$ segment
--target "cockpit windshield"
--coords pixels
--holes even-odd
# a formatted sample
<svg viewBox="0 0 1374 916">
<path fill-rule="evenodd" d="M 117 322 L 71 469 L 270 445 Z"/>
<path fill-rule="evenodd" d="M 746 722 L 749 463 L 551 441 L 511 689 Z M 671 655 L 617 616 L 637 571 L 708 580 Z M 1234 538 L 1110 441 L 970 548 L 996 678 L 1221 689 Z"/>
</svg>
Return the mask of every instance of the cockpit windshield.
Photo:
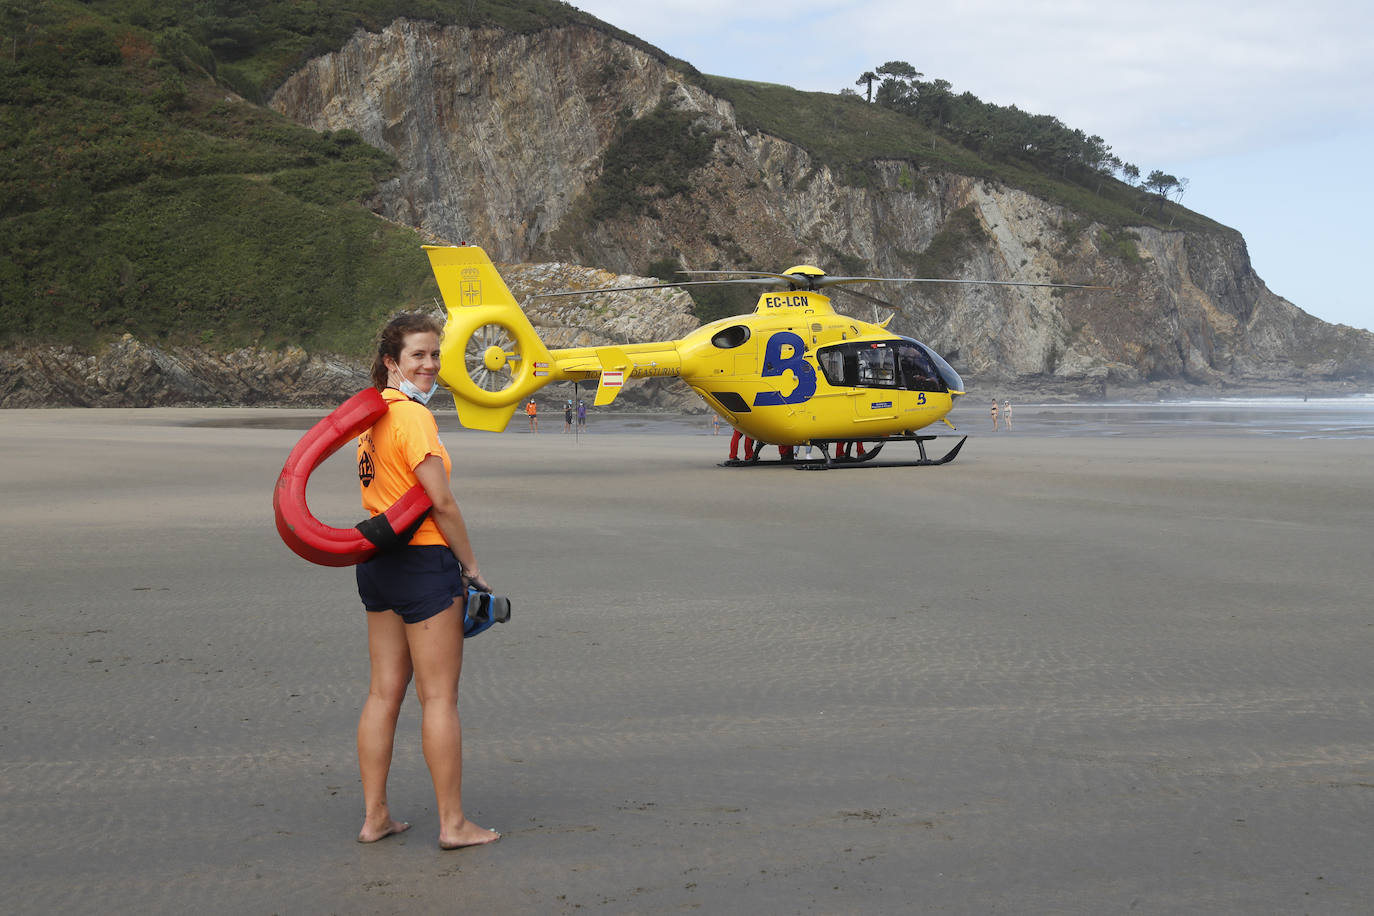
<svg viewBox="0 0 1374 916">
<path fill-rule="evenodd" d="M 893 388 L 918 391 L 963 391 L 962 381 L 953 368 L 929 348 L 917 341 L 904 338 L 872 342 L 850 342 L 821 348 L 817 355 L 818 364 L 830 385 L 841 387 Z"/>
<path fill-rule="evenodd" d="M 917 347 L 921 347 L 934 364 L 948 391 L 957 394 L 963 394 L 965 390 L 961 377 L 953 367 L 936 352 L 917 341 Z"/>
</svg>

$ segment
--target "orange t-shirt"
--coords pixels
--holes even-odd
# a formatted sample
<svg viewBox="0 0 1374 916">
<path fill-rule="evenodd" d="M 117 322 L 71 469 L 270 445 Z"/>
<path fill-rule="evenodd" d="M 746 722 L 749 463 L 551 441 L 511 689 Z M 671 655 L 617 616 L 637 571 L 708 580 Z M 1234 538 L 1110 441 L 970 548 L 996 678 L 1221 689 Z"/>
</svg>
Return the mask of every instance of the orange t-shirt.
<svg viewBox="0 0 1374 916">
<path fill-rule="evenodd" d="M 451 472 L 451 460 L 439 437 L 434 416 L 425 406 L 413 401 L 396 389 L 388 388 L 381 392 L 389 407 L 387 414 L 359 437 L 358 454 L 358 470 L 363 507 L 373 516 L 383 513 L 417 482 L 414 470 L 428 455 L 439 455 L 443 463 L 446 479 Z M 413 545 L 447 545 L 434 520 L 430 517 L 425 520 L 409 543 Z"/>
</svg>

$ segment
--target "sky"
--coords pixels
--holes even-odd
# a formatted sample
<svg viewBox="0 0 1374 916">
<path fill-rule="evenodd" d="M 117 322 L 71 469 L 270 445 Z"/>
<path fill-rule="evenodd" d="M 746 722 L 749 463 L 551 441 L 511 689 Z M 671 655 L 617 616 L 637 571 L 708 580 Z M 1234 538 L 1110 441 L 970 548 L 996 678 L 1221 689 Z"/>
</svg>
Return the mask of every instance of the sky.
<svg viewBox="0 0 1374 916">
<path fill-rule="evenodd" d="M 831 0 L 755 0 L 743 4 L 721 0 L 573 0 L 574 5 L 711 74 L 831 92 L 854 87 L 859 74 L 893 60 L 908 61 L 928 79 L 943 79 L 987 102 L 1057 117 L 1069 127 L 1102 137 L 1120 159 L 1138 166 L 1142 177 L 1157 169 L 1189 182 L 1180 203 L 1244 234 L 1255 270 L 1271 290 L 1321 319 L 1374 330 L 1374 300 L 1364 270 L 1374 258 L 1374 179 L 1374 4 L 1364 0 L 1157 0 L 1149 4 L 1106 4 L 1084 0 Z"/>
</svg>

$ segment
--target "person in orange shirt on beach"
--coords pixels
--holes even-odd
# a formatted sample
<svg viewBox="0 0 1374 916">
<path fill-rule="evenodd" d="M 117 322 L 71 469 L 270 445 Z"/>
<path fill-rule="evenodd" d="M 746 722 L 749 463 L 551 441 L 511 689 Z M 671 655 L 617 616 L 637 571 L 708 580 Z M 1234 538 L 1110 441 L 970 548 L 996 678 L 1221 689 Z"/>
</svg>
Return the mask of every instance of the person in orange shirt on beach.
<svg viewBox="0 0 1374 916">
<path fill-rule="evenodd" d="M 381 514 L 418 482 L 433 504 L 429 514 L 407 544 L 355 566 L 359 594 L 367 614 L 370 685 L 358 723 L 357 748 L 366 814 L 357 841 L 368 844 L 407 830 L 411 825 L 392 816 L 387 797 L 387 784 L 399 711 L 413 676 L 421 708 L 422 747 L 436 795 L 440 848 L 450 849 L 493 842 L 501 836 L 466 819 L 462 802 L 462 735 L 457 703 L 464 644 L 464 611 L 470 587 L 487 592 L 491 589 L 479 570 L 463 516 L 449 484 L 451 460 L 438 435 L 436 419 L 425 405 L 438 386 L 440 325 L 427 315 L 405 314 L 391 321 L 382 332 L 372 369 L 372 381 L 388 404 L 388 412 L 359 438 L 358 465 L 363 506 L 373 515 Z"/>
</svg>

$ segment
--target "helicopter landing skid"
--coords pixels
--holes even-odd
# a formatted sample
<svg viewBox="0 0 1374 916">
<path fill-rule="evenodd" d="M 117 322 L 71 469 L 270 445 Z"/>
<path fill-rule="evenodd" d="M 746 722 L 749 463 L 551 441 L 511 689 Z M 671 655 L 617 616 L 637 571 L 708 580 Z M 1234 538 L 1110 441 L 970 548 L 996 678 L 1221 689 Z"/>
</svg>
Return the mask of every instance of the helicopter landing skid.
<svg viewBox="0 0 1374 916">
<path fill-rule="evenodd" d="M 824 470 L 854 466 L 868 462 L 878 457 L 885 445 L 895 442 L 907 441 L 916 443 L 920 454 L 919 460 L 889 461 L 882 463 L 885 467 L 941 465 L 950 462 L 957 456 L 967 439 L 964 435 L 943 457 L 933 458 L 928 456 L 925 443 L 942 437 L 930 435 L 894 435 L 875 440 L 829 439 L 815 439 L 808 443 L 821 451 L 822 459 L 797 457 L 796 451 L 800 446 L 794 448 L 793 457 L 768 460 L 761 460 L 757 450 L 751 458 L 743 460 L 735 459 L 719 463 L 720 467 L 743 467 L 789 465 L 800 470 Z M 831 455 L 832 445 L 863 442 L 867 451 L 858 455 Z"/>
<path fill-rule="evenodd" d="M 863 455 L 830 455 L 830 446 L 855 441 L 838 439 L 812 440 L 811 444 L 819 447 L 824 457 L 823 461 L 799 463 L 799 468 L 809 470 L 826 470 L 837 467 L 851 466 L 871 461 L 876 458 L 886 444 L 902 441 L 916 442 L 921 458 L 913 460 L 888 461 L 882 466 L 925 466 L 946 464 L 958 455 L 968 437 L 962 437 L 943 457 L 932 458 L 927 455 L 925 443 L 941 437 L 930 435 L 895 435 L 865 443 L 868 447 Z"/>
</svg>

